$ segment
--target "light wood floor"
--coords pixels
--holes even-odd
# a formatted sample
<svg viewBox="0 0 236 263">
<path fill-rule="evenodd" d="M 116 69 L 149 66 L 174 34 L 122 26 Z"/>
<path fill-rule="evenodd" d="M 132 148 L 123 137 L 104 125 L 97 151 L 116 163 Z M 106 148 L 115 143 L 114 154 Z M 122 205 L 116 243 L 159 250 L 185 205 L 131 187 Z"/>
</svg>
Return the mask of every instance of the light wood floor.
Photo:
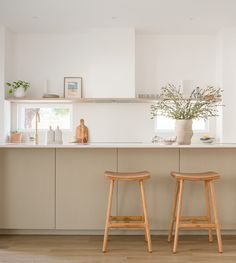
<svg viewBox="0 0 236 263">
<path fill-rule="evenodd" d="M 142 236 L 111 236 L 108 244 L 109 252 L 104 254 L 101 252 L 102 246 L 102 236 L 0 236 L 0 262 L 3 263 L 7 262 L 12 263 L 24 263 L 33 262 L 37 263 L 48 262 L 56 263 L 60 262 L 99 263 L 140 263 L 144 262 L 151 263 L 155 262 L 166 263 L 175 262 L 185 263 L 189 262 L 204 263 L 231 263 L 236 262 L 236 236 L 223 236 L 224 254 L 218 254 L 215 237 L 213 244 L 209 244 L 207 236 L 184 236 L 180 238 L 178 252 L 175 256 L 171 252 L 172 245 L 168 244 L 166 236 L 153 236 L 153 253 L 146 253 L 146 245 Z"/>
</svg>

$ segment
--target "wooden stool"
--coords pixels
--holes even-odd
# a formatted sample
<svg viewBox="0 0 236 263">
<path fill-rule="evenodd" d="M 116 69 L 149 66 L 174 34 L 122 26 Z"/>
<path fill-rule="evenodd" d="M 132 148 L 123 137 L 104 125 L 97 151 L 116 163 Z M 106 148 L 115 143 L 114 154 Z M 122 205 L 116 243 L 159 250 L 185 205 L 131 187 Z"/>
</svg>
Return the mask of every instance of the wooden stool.
<svg viewBox="0 0 236 263">
<path fill-rule="evenodd" d="M 145 228 L 145 238 L 147 242 L 148 246 L 148 251 L 152 253 L 151 239 L 150 235 L 150 231 L 147 213 L 146 203 L 144 191 L 144 180 L 149 179 L 151 175 L 147 171 L 131 173 L 120 173 L 116 172 L 106 171 L 105 175 L 110 181 L 110 187 L 109 194 L 107 211 L 106 216 L 106 220 L 104 237 L 103 248 L 103 252 L 106 252 L 107 248 L 108 232 L 110 228 Z M 143 216 L 111 216 L 112 200 L 114 185 L 115 181 L 138 181 L 140 186 L 142 204 L 143 212 Z"/>
<path fill-rule="evenodd" d="M 171 174 L 176 180 L 176 190 L 172 212 L 172 216 L 169 234 L 168 239 L 169 243 L 171 241 L 174 224 L 174 222 L 176 223 L 175 230 L 174 244 L 173 249 L 173 253 L 176 253 L 177 249 L 179 229 L 207 228 L 209 229 L 209 242 L 213 241 L 212 233 L 212 229 L 215 228 L 217 237 L 218 245 L 218 250 L 221 254 L 223 252 L 222 245 L 219 222 L 218 219 L 218 215 L 216 205 L 216 201 L 213 180 L 219 179 L 220 175 L 214 172 L 196 173 L 182 173 L 172 172 Z M 207 216 L 181 216 L 181 211 L 183 190 L 184 180 L 198 182 L 200 181 L 205 183 L 205 190 L 207 209 Z M 210 201 L 209 192 L 211 196 L 211 198 L 214 217 L 214 223 L 211 222 L 211 212 Z M 206 221 L 208 223 L 198 223 Z"/>
</svg>

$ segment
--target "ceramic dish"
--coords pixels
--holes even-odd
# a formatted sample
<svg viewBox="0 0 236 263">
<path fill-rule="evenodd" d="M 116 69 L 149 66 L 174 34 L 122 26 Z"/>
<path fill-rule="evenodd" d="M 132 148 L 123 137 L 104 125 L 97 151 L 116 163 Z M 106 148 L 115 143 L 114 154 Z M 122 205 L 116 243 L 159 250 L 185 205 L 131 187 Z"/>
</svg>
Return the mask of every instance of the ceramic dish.
<svg viewBox="0 0 236 263">
<path fill-rule="evenodd" d="M 205 140 L 200 140 L 204 143 L 213 143 L 214 142 L 214 138 L 212 138 Z"/>
<path fill-rule="evenodd" d="M 206 143 L 213 143 L 214 141 L 214 137 L 206 136 L 204 136 L 200 138 L 201 142 Z"/>
</svg>

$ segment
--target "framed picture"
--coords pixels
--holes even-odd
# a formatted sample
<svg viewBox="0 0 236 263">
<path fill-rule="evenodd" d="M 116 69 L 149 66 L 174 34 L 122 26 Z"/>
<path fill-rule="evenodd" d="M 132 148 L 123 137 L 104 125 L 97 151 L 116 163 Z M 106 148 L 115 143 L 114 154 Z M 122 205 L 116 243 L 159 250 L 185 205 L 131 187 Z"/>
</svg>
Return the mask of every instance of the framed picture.
<svg viewBox="0 0 236 263">
<path fill-rule="evenodd" d="M 64 86 L 65 98 L 69 98 L 74 99 L 83 97 L 82 96 L 82 78 L 80 77 L 64 77 Z"/>
</svg>

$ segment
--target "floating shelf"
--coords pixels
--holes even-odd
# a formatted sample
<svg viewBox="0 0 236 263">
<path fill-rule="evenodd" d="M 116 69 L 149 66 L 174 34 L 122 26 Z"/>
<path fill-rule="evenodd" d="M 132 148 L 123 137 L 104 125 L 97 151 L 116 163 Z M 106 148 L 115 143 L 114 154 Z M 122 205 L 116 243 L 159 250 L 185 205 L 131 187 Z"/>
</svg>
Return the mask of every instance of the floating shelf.
<svg viewBox="0 0 236 263">
<path fill-rule="evenodd" d="M 8 98 L 5 100 L 14 103 L 153 103 L 157 101 L 158 100 L 153 99 L 135 98 L 86 98 L 76 99 L 58 98 L 54 98 L 56 99 L 50 98 L 24 98 L 20 99 L 12 98 Z"/>
</svg>

